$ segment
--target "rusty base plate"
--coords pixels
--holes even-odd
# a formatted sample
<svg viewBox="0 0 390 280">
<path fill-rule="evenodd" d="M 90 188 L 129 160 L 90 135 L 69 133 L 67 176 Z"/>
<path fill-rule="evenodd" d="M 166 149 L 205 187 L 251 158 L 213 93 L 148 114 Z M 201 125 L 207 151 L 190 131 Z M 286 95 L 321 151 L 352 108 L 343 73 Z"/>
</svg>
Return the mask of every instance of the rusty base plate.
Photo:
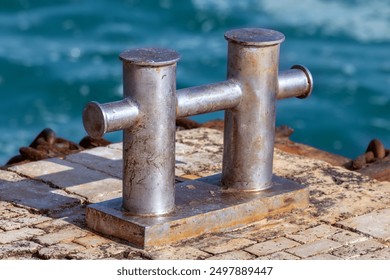
<svg viewBox="0 0 390 280">
<path fill-rule="evenodd" d="M 145 249 L 162 246 L 182 240 L 198 236 L 205 233 L 219 232 L 246 226 L 269 216 L 294 209 L 308 207 L 308 189 L 292 181 L 274 176 L 273 181 L 273 187 L 267 190 L 256 192 L 225 193 L 219 185 L 220 174 L 209 177 L 182 182 L 176 185 L 176 208 L 174 212 L 168 215 L 148 217 L 132 216 L 121 208 L 122 198 L 114 199 L 94 204 L 88 206 L 86 212 L 87 225 L 93 230 L 125 240 L 137 246 Z"/>
</svg>

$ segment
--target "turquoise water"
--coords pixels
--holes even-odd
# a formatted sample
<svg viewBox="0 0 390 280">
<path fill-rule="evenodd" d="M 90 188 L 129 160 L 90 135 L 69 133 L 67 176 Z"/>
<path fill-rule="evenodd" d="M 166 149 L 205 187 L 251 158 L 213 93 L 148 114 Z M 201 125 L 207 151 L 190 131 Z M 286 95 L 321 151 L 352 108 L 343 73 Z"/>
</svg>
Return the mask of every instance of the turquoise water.
<svg viewBox="0 0 390 280">
<path fill-rule="evenodd" d="M 88 101 L 108 102 L 121 99 L 121 65 L 117 55 L 125 49 L 140 47 L 167 47 L 177 50 L 182 57 L 178 65 L 178 89 L 225 80 L 226 71 L 226 43 L 223 37 L 225 30 L 241 27 L 264 27 L 278 30 L 286 34 L 286 41 L 282 44 L 280 70 L 286 69 L 295 64 L 304 64 L 310 69 L 315 81 L 315 88 L 310 99 L 302 100 L 294 99 L 278 101 L 277 125 L 286 124 L 296 129 L 292 139 L 332 152 L 350 157 L 354 157 L 363 152 L 370 139 L 377 138 L 390 148 L 390 0 L 361 1 L 357 0 L 343 1 L 308 0 L 234 1 L 203 0 L 181 1 L 163 0 L 159 1 L 57 0 L 2 0 L 0 4 L 0 117 L 0 165 L 17 152 L 19 147 L 28 145 L 44 127 L 53 128 L 59 136 L 78 141 L 85 135 L 81 120 L 82 109 Z M 223 117 L 222 111 L 193 118 L 199 122 Z M 120 132 L 109 135 L 109 140 L 120 141 Z"/>
</svg>

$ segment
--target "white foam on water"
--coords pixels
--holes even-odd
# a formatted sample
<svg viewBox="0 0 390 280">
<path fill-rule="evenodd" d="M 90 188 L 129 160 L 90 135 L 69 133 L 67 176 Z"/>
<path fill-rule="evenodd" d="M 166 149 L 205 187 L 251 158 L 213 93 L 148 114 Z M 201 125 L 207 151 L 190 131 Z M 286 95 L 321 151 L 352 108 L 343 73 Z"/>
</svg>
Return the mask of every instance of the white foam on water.
<svg viewBox="0 0 390 280">
<path fill-rule="evenodd" d="M 297 1 L 291 0 L 263 0 L 241 1 L 207 0 L 192 0 L 193 5 L 200 10 L 214 10 L 220 15 L 234 14 L 238 8 L 252 12 L 248 16 L 258 13 L 258 18 L 247 20 L 251 22 L 264 24 L 264 17 L 270 17 L 272 21 L 299 28 L 307 33 L 322 32 L 326 35 L 341 35 L 348 36 L 362 42 L 386 42 L 390 41 L 390 0 L 373 0 L 369 1 L 359 0 L 340 1 L 310 0 L 301 0 Z"/>
<path fill-rule="evenodd" d="M 296 1 L 288 0 L 280 0 L 274 1 L 260 0 L 260 4 L 264 11 L 276 19 L 276 21 L 288 25 L 305 29 L 310 32 L 314 30 L 319 30 L 326 35 L 342 35 L 351 37 L 362 42 L 368 42 L 372 41 L 379 42 L 386 42 L 390 41 L 390 0 L 354 1 L 339 1 L 303 0 Z"/>
</svg>

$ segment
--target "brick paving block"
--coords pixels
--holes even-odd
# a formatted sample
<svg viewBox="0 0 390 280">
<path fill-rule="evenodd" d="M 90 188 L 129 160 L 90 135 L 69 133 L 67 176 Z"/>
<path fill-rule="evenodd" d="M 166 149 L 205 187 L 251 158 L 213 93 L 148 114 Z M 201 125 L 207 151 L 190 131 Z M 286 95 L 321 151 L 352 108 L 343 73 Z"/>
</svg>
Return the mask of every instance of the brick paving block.
<svg viewBox="0 0 390 280">
<path fill-rule="evenodd" d="M 82 260 L 98 260 L 103 259 L 106 257 L 104 252 L 95 247 L 93 248 L 88 248 L 82 251 L 73 253 L 70 253 L 68 256 L 69 259 Z"/>
<path fill-rule="evenodd" d="M 0 211 L 0 229 L 1 227 L 1 223 L 7 221 L 7 220 L 21 215 L 21 214 L 14 212 L 8 209 L 3 209 L 1 210 Z M 12 206 L 9 207 L 12 208 Z"/>
<path fill-rule="evenodd" d="M 388 181 L 382 181 L 384 182 L 379 182 L 376 184 L 374 189 L 377 191 L 378 191 L 384 195 L 384 196 L 389 197 L 390 193 L 390 182 Z"/>
<path fill-rule="evenodd" d="M 19 175 L 14 172 L 9 171 L 5 170 L 0 170 L 0 189 L 4 186 L 14 182 L 20 181 L 25 179 L 25 178 Z M 0 210 L 2 206 L 0 201 Z"/>
<path fill-rule="evenodd" d="M 87 248 L 96 247 L 103 244 L 107 243 L 112 242 L 111 240 L 95 235 L 89 235 L 87 236 L 75 239 L 73 242 L 81 245 Z"/>
<path fill-rule="evenodd" d="M 367 240 L 367 237 L 363 235 L 361 235 L 357 233 L 345 230 L 341 230 L 343 231 L 336 233 L 333 235 L 329 237 L 331 239 L 341 244 L 346 245 Z"/>
<path fill-rule="evenodd" d="M 14 207 L 10 207 L 9 210 L 20 215 L 26 215 L 30 214 L 30 211 L 24 208 L 13 206 Z"/>
<path fill-rule="evenodd" d="M 30 177 L 39 179 L 53 184 L 59 188 L 64 189 L 69 192 L 85 197 L 88 201 L 94 203 L 114 198 L 121 196 L 122 186 L 122 181 L 118 179 L 112 178 L 107 174 L 94 170 L 88 168 L 80 164 L 74 163 L 56 158 L 49 159 L 11 167 L 10 169 Z"/>
<path fill-rule="evenodd" d="M 122 180 L 117 179 L 113 178 L 108 178 L 100 180 L 91 182 L 84 184 L 71 186 L 66 188 L 66 190 L 84 197 L 88 200 L 89 203 L 95 203 L 117 198 L 122 196 Z"/>
<path fill-rule="evenodd" d="M 187 259 L 189 260 L 194 259 L 192 260 L 199 259 L 204 259 L 212 256 L 212 255 L 206 252 L 200 250 L 193 247 L 183 246 L 185 247 L 169 247 L 161 250 L 155 251 L 150 253 L 151 258 L 155 260 L 183 260 Z"/>
<path fill-rule="evenodd" d="M 296 256 L 283 251 L 279 251 L 281 252 L 276 252 L 272 254 L 261 256 L 255 259 L 258 260 L 299 260 L 300 258 Z"/>
<path fill-rule="evenodd" d="M 284 152 L 278 149 L 275 149 L 273 167 L 273 171 L 276 175 L 284 177 L 289 177 L 293 180 L 294 177 L 301 174 L 305 175 L 305 173 L 308 174 L 308 172 L 315 171 L 322 169 L 329 166 L 327 163 L 306 157 L 299 156 Z M 307 178 L 313 178 L 313 176 L 307 176 Z"/>
<path fill-rule="evenodd" d="M 257 242 L 248 239 L 240 238 L 234 238 L 236 239 L 232 239 L 221 242 L 221 243 L 205 247 L 201 247 L 202 250 L 212 254 L 219 254 L 240 249 L 247 247 L 256 243 Z"/>
<path fill-rule="evenodd" d="M 31 178 L 42 178 L 42 180 L 50 181 L 50 175 L 55 174 L 66 176 L 66 174 L 70 174 L 71 171 L 77 168 L 78 164 L 72 164 L 58 158 L 54 158 L 50 159 L 37 161 L 9 167 L 9 170 L 12 171 L 19 173 L 17 174 L 22 174 Z"/>
<path fill-rule="evenodd" d="M 56 211 L 60 209 L 80 204 L 81 200 L 79 197 L 69 194 L 62 190 L 50 188 L 47 184 L 33 180 L 26 180 L 10 183 L 1 189 L 0 194 L 0 199 L 13 202 L 22 207 L 26 207 L 31 208 L 37 211 Z M 15 208 L 11 208 L 11 212 L 15 210 Z"/>
<path fill-rule="evenodd" d="M 307 258 L 307 260 L 340 260 L 342 259 L 338 257 L 330 254 L 321 254 L 317 255 Z"/>
<path fill-rule="evenodd" d="M 318 254 L 325 253 L 342 246 L 341 244 L 332 240 L 326 239 L 321 239 L 323 240 L 318 240 L 302 245 L 286 250 L 287 252 L 300 257 L 303 258 L 307 258 Z"/>
<path fill-rule="evenodd" d="M 16 213 L 14 213 L 18 216 L 2 220 L 4 219 L 0 219 L 0 228 L 6 231 L 11 230 L 19 229 L 23 227 L 26 227 L 41 223 L 49 220 L 51 219 L 45 216 L 32 214 L 22 215 L 22 216 Z"/>
<path fill-rule="evenodd" d="M 192 247 L 196 247 L 200 249 L 207 247 L 215 246 L 219 244 L 227 242 L 229 239 L 229 237 L 216 235 L 210 234 L 206 234 L 197 238 L 184 241 L 184 245 L 182 246 Z"/>
<path fill-rule="evenodd" d="M 85 236 L 89 233 L 87 232 L 79 229 L 75 227 L 67 227 L 57 232 L 54 232 L 42 235 L 35 238 L 34 237 L 34 241 L 46 246 L 54 245 L 54 244 L 62 242 L 62 243 L 69 242 L 70 242 L 77 238 Z"/>
<path fill-rule="evenodd" d="M 221 132 L 205 128 L 190 130 L 183 130 L 176 133 L 176 138 L 177 142 L 176 146 L 178 150 L 176 154 L 176 169 L 177 175 L 187 174 L 191 174 L 199 176 L 207 176 L 222 172 L 221 171 L 222 167 L 222 148 L 223 137 Z"/>
<path fill-rule="evenodd" d="M 209 149 L 213 146 L 221 146 L 222 148 L 223 142 L 223 132 L 214 129 L 204 128 L 198 128 L 200 129 L 185 130 L 181 130 L 176 133 L 176 139 L 178 143 L 181 143 L 201 149 Z"/>
<path fill-rule="evenodd" d="M 354 243 L 350 245 L 344 246 L 333 251 L 332 254 L 341 258 L 346 259 L 350 259 L 358 257 L 362 255 L 384 248 L 384 245 L 374 240 L 370 239 L 365 241 Z"/>
<path fill-rule="evenodd" d="M 119 143 L 114 143 L 107 146 L 105 147 L 112 149 L 123 150 L 123 143 L 121 142 L 117 142 Z"/>
<path fill-rule="evenodd" d="M 11 207 L 13 207 L 13 205 L 5 201 L 0 201 L 0 211 L 7 210 Z"/>
<path fill-rule="evenodd" d="M 81 164 L 91 169 L 100 171 L 108 174 L 113 177 L 122 178 L 123 167 L 123 163 L 122 159 L 123 155 L 121 150 L 104 147 L 99 147 L 91 149 L 85 151 L 67 156 L 65 160 Z"/>
<path fill-rule="evenodd" d="M 232 251 L 216 255 L 209 258 L 206 259 L 208 260 L 251 260 L 255 258 L 255 256 L 249 253 L 242 250 L 234 250 L 236 251 Z"/>
<path fill-rule="evenodd" d="M 390 248 L 388 247 L 386 248 L 385 248 L 372 252 L 353 258 L 351 259 L 362 260 L 390 260 Z"/>
<path fill-rule="evenodd" d="M 10 243 L 0 246 L 0 259 L 8 258 L 14 256 L 23 256 L 23 257 L 27 254 L 33 254 L 37 252 L 42 246 L 36 243 L 29 241 L 18 241 Z"/>
<path fill-rule="evenodd" d="M 383 208 L 387 205 L 383 201 L 377 200 L 370 196 L 362 192 L 354 191 L 351 186 L 351 190 L 340 189 L 340 192 L 329 195 L 325 195 L 313 196 L 311 191 L 310 200 L 311 204 L 309 210 L 315 218 L 318 218 L 327 223 L 331 224 L 359 215 L 372 211 L 372 209 L 378 209 Z"/>
<path fill-rule="evenodd" d="M 65 221 L 69 223 L 71 223 L 83 228 L 86 227 L 85 214 L 86 210 L 86 206 L 84 205 L 77 205 L 77 206 L 69 208 L 64 209 L 58 212 L 51 214 L 51 217 L 55 219 L 60 219 Z"/>
<path fill-rule="evenodd" d="M 289 213 L 284 213 L 282 219 L 276 219 L 272 218 L 263 220 L 249 226 L 245 228 L 226 233 L 225 235 L 230 237 L 239 238 L 244 238 L 252 240 L 256 240 L 258 242 L 262 242 L 280 237 L 284 237 L 285 235 L 294 233 L 300 230 L 307 228 L 310 224 L 303 218 L 302 224 L 297 224 L 303 215 L 301 213 L 297 214 Z M 290 221 L 293 217 L 295 221 Z"/>
<path fill-rule="evenodd" d="M 282 237 L 274 239 L 271 240 L 256 244 L 245 249 L 245 251 L 258 256 L 268 255 L 278 251 L 280 251 L 293 247 L 300 245 L 299 243 L 289 239 Z"/>
<path fill-rule="evenodd" d="M 331 226 L 324 224 L 322 224 L 315 227 L 311 228 L 292 234 L 287 235 L 287 237 L 294 240 L 302 243 L 306 243 L 313 242 L 313 241 L 326 238 L 339 232 L 341 232 L 341 229 Z"/>
<path fill-rule="evenodd" d="M 47 247 L 41 248 L 38 252 L 39 257 L 43 258 L 44 259 L 64 259 L 70 254 L 78 252 L 85 250 L 85 247 L 82 246 L 78 244 L 72 243 L 57 243 L 57 244 Z"/>
<path fill-rule="evenodd" d="M 47 233 L 57 232 L 66 227 L 69 227 L 73 225 L 69 222 L 63 219 L 52 219 L 45 222 L 38 224 L 34 225 L 34 228 L 42 229 L 43 230 Z"/>
<path fill-rule="evenodd" d="M 120 244 L 115 242 L 105 243 L 100 245 L 96 247 L 87 248 L 87 249 L 80 252 L 69 254 L 69 258 L 73 259 L 90 260 L 107 259 L 111 258 L 120 259 L 124 259 L 129 250 L 131 255 L 131 253 L 134 249 L 128 246 Z"/>
<path fill-rule="evenodd" d="M 26 240 L 32 238 L 32 237 L 41 235 L 46 233 L 42 230 L 33 228 L 20 228 L 22 229 L 7 231 L 0 233 L 0 244 L 4 244 L 16 241 L 22 240 Z"/>
<path fill-rule="evenodd" d="M 363 215 L 352 218 L 339 222 L 339 224 L 345 227 L 351 228 L 356 231 L 360 232 L 382 240 L 386 241 L 390 240 L 390 209 L 388 208 Z"/>
<path fill-rule="evenodd" d="M 97 247 L 94 247 L 102 251 L 103 253 L 109 257 L 114 257 L 123 256 L 123 254 L 131 249 L 131 247 L 115 242 L 111 241 L 113 242 L 101 244 Z"/>
</svg>

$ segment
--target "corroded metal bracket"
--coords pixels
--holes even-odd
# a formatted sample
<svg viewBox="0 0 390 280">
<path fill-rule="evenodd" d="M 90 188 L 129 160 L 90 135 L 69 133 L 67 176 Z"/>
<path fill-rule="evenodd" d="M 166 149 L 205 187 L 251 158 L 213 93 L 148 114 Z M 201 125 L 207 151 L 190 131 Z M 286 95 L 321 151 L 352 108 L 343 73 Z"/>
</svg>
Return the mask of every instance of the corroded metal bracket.
<svg viewBox="0 0 390 280">
<path fill-rule="evenodd" d="M 263 205 L 273 205 L 272 200 L 279 201 L 280 195 L 289 198 L 278 204 L 280 210 L 303 205 L 302 188 L 298 188 L 295 183 L 281 179 L 276 180 L 272 173 L 273 155 L 275 132 L 275 110 L 276 100 L 291 97 L 305 98 L 311 94 L 313 83 L 310 72 L 304 66 L 296 65 L 289 70 L 279 73 L 278 68 L 280 43 L 284 40 L 284 34 L 272 30 L 252 28 L 229 30 L 225 35 L 228 42 L 228 68 L 226 81 L 176 91 L 176 66 L 179 56 L 175 51 L 164 49 L 136 49 L 123 52 L 120 56 L 123 63 L 124 100 L 105 104 L 91 102 L 86 106 L 83 116 L 84 125 L 89 135 L 99 137 L 110 131 L 123 130 L 123 198 L 118 200 L 88 207 L 87 212 L 87 223 L 93 229 L 125 239 L 141 246 L 158 245 L 162 237 L 146 233 L 152 227 L 158 231 L 163 230 L 174 220 L 176 224 L 184 223 L 178 228 L 187 233 L 180 235 L 177 231 L 167 230 L 162 235 L 176 235 L 185 238 L 213 230 L 206 221 L 214 216 L 221 222 L 219 230 L 252 222 L 259 218 L 263 208 L 270 213 L 278 207 Z M 180 185 L 175 187 L 174 178 L 175 156 L 175 119 L 225 109 L 225 121 L 223 167 L 222 174 L 218 182 L 209 186 L 215 187 L 220 198 L 212 198 L 199 186 L 197 193 L 203 193 L 202 202 L 192 212 L 178 206 L 186 193 Z M 205 224 L 201 226 L 204 230 L 183 230 L 183 224 L 192 224 L 187 220 L 178 217 L 190 217 L 195 221 L 202 220 Z M 137 232 L 123 230 L 126 226 L 130 229 L 138 228 L 143 233 L 143 242 L 136 241 L 132 235 L 140 236 Z M 224 211 L 230 217 L 237 217 L 237 222 L 222 218 L 218 211 Z M 242 195 L 246 198 L 236 200 L 242 202 L 239 208 L 234 201 Z M 191 195 L 186 203 L 194 204 Z M 177 237 L 172 237 L 168 240 L 175 241 Z M 199 184 L 198 180 L 189 184 Z M 209 214 L 206 209 L 214 209 Z M 164 221 L 161 227 L 156 226 Z M 222 206 L 216 208 L 212 205 Z"/>
</svg>

